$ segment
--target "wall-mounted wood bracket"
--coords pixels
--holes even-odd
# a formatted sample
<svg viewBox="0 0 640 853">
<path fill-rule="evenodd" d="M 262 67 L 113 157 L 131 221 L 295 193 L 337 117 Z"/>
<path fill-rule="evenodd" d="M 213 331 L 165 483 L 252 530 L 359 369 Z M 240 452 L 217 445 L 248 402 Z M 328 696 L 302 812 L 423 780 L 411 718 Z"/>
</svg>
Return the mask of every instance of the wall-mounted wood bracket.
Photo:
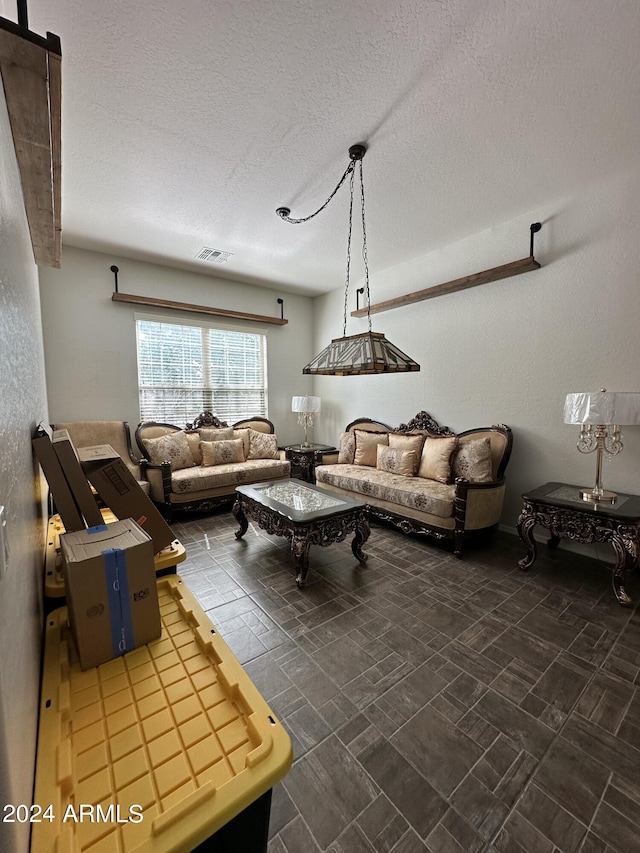
<svg viewBox="0 0 640 853">
<path fill-rule="evenodd" d="M 204 314 L 233 319 L 237 319 L 276 325 L 288 325 L 288 320 L 283 318 L 283 299 L 277 300 L 281 307 L 281 318 L 273 317 L 210 307 L 194 304 L 122 293 L 118 292 L 118 276 L 119 268 L 113 264 L 109 270 L 114 274 L 115 284 L 115 289 L 112 295 L 112 301 L 126 303 L 177 310 L 187 312 Z"/>
<path fill-rule="evenodd" d="M 371 305 L 368 309 L 365 307 L 351 312 L 351 316 L 358 317 L 381 312 L 402 306 L 477 286 L 538 269 L 542 266 L 533 256 L 533 244 L 534 236 L 541 228 L 541 223 L 533 223 L 530 227 L 531 234 L 530 241 L 530 255 L 525 258 L 441 284 Z"/>
<path fill-rule="evenodd" d="M 0 70 L 19 170 L 35 262 L 38 266 L 61 267 L 61 47 L 59 37 L 48 32 L 46 38 L 29 31 L 27 23 L 26 2 L 18 0 L 19 24 L 0 17 Z"/>
</svg>

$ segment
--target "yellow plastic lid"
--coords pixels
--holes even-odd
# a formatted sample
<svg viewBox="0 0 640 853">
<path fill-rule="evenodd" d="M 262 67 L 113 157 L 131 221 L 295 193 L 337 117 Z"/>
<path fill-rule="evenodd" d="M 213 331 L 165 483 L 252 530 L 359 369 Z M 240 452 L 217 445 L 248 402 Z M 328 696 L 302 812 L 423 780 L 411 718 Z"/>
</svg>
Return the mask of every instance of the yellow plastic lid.
<svg viewBox="0 0 640 853">
<path fill-rule="evenodd" d="M 292 764 L 291 739 L 180 577 L 172 574 L 157 581 L 163 630 L 159 639 L 90 670 L 81 671 L 67 622 L 67 608 L 58 608 L 47 616 L 34 803 L 41 811 L 41 821 L 32 824 L 32 853 L 134 853 L 188 853 L 282 779 Z"/>
</svg>

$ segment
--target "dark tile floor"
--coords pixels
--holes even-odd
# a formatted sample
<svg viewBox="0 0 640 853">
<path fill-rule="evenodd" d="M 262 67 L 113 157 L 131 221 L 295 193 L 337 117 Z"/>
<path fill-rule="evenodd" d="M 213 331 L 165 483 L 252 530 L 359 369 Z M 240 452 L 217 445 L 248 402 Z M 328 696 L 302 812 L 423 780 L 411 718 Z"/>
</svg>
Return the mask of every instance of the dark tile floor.
<svg viewBox="0 0 640 853">
<path fill-rule="evenodd" d="M 527 575 L 516 569 L 524 551 L 517 537 L 499 533 L 458 560 L 443 546 L 376 525 L 366 546 L 369 564 L 361 569 L 347 542 L 311 550 L 311 571 L 304 591 L 296 588 L 286 540 L 269 536 L 251 525 L 243 541 L 235 540 L 236 523 L 229 511 L 203 517 L 184 517 L 173 527 L 189 553 L 179 572 L 291 735 L 295 757 L 290 773 L 274 788 L 268 853 L 453 853 L 461 850 L 507 853 L 640 853 L 640 613 L 618 606 L 612 595 L 608 567 L 596 560 L 540 547 L 538 561 Z M 633 578 L 627 587 L 640 601 L 640 585 Z M 593 556 L 608 560 L 608 547 L 600 544 Z"/>
</svg>

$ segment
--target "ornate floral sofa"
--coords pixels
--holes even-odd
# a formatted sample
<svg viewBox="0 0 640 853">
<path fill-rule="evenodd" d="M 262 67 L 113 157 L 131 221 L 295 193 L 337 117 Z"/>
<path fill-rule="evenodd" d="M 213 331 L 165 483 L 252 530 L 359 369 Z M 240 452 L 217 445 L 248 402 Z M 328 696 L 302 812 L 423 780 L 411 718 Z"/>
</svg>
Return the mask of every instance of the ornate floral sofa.
<svg viewBox="0 0 640 853">
<path fill-rule="evenodd" d="M 290 477 L 290 464 L 279 449 L 273 423 L 261 417 L 243 420 L 229 427 L 210 413 L 203 413 L 184 429 L 171 424 L 150 421 L 139 423 L 135 433 L 136 441 L 142 454 L 141 469 L 150 486 L 150 497 L 159 507 L 167 519 L 171 519 L 174 510 L 209 510 L 220 504 L 233 499 L 236 485 Z"/>
<path fill-rule="evenodd" d="M 469 534 L 494 528 L 500 520 L 505 490 L 504 474 L 512 449 L 512 431 L 503 424 L 456 433 L 438 423 L 424 410 L 407 423 L 394 429 L 379 421 L 361 418 L 349 424 L 340 437 L 339 453 L 323 454 L 323 464 L 315 467 L 318 485 L 366 502 L 372 516 L 390 522 L 406 533 L 423 533 L 438 539 L 452 539 L 454 553 L 461 557 L 463 541 Z"/>
</svg>

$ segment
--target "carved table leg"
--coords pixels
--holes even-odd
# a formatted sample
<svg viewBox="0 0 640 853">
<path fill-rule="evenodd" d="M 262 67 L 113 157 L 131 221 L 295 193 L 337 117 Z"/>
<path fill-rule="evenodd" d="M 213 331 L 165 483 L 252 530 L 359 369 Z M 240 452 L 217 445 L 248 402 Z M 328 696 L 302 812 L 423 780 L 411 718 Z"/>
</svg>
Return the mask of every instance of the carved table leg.
<svg viewBox="0 0 640 853">
<path fill-rule="evenodd" d="M 612 582 L 613 590 L 614 594 L 620 605 L 627 607 L 632 606 L 632 600 L 630 596 L 626 591 L 624 584 L 626 577 L 627 569 L 633 567 L 634 563 L 634 559 L 633 552 L 629 553 L 627 546 L 633 548 L 633 544 L 626 542 L 618 536 L 614 535 L 611 541 L 616 554 L 616 563 L 613 569 Z"/>
<path fill-rule="evenodd" d="M 556 535 L 552 532 L 549 540 L 548 541 L 547 546 L 549 550 L 555 550 L 558 546 L 560 542 L 560 537 Z"/>
<path fill-rule="evenodd" d="M 536 523 L 536 519 L 534 513 L 528 513 L 525 508 L 519 516 L 517 527 L 519 534 L 527 549 L 527 555 L 517 563 L 522 572 L 528 570 L 534 562 L 537 554 L 535 541 L 533 537 L 533 529 Z"/>
<path fill-rule="evenodd" d="M 239 525 L 239 530 L 235 534 L 236 538 L 239 539 L 245 534 L 248 528 L 248 520 L 243 510 L 241 500 L 236 500 L 232 511 L 235 518 Z"/>
<path fill-rule="evenodd" d="M 302 530 L 300 531 L 295 531 L 291 539 L 291 554 L 296 570 L 296 583 L 298 588 L 302 588 L 305 584 L 309 567 L 309 552 L 311 543 L 306 531 Z"/>
<path fill-rule="evenodd" d="M 370 527 L 366 518 L 358 521 L 356 525 L 354 538 L 351 545 L 353 554 L 361 564 L 365 564 L 369 557 L 362 551 L 362 547 L 368 539 L 370 534 Z"/>
</svg>

